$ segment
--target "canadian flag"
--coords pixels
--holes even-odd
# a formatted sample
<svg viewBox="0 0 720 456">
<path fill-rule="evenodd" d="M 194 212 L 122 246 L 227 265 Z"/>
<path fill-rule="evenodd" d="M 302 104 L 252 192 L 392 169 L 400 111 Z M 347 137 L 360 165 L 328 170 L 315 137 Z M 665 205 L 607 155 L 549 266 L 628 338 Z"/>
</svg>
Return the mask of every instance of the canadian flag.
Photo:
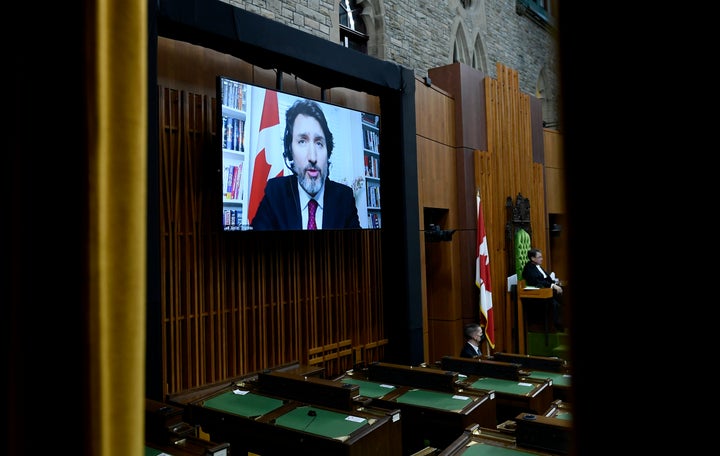
<svg viewBox="0 0 720 456">
<path fill-rule="evenodd" d="M 252 178 L 249 198 L 248 213 L 248 220 L 251 224 L 263 197 L 267 180 L 273 177 L 282 175 L 284 169 L 282 135 L 280 124 L 277 92 L 267 89 L 264 95 L 262 114 L 258 131 L 256 147 L 257 152 L 254 157 L 252 164 Z"/>
<path fill-rule="evenodd" d="M 476 199 L 478 219 L 477 229 L 476 274 L 475 281 L 476 285 L 479 289 L 479 303 L 480 311 L 485 319 L 485 332 L 486 338 L 490 347 L 495 348 L 494 322 L 493 311 L 488 247 L 481 200 L 478 192 Z"/>
</svg>

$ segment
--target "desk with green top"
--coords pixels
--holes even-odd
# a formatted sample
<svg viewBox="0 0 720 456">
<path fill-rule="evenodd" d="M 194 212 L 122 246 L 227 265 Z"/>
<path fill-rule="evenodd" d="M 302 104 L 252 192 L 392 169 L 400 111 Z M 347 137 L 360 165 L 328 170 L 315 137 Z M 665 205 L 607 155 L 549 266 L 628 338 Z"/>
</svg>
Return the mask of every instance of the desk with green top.
<svg viewBox="0 0 720 456">
<path fill-rule="evenodd" d="M 550 381 L 553 387 L 553 395 L 554 399 L 559 399 L 565 401 L 570 401 L 571 381 L 571 374 L 569 373 L 554 372 L 535 370 L 530 370 L 525 377 L 529 379 L 542 379 Z"/>
<path fill-rule="evenodd" d="M 553 398 L 553 390 L 550 381 L 545 379 L 525 378 L 518 380 L 499 379 L 490 377 L 470 376 L 462 376 L 459 383 L 463 387 L 461 391 L 475 392 L 480 391 L 494 391 L 497 398 L 497 421 L 502 422 L 512 418 L 521 412 L 540 413 L 549 406 Z"/>
<path fill-rule="evenodd" d="M 360 386 L 360 398 L 368 398 L 371 404 L 381 408 L 400 409 L 402 416 L 402 433 L 404 454 L 410 454 L 429 446 L 437 448 L 445 447 L 460 435 L 466 427 L 474 423 L 484 426 L 496 427 L 496 411 L 494 394 L 487 392 L 463 393 L 430 390 L 404 385 L 391 384 L 367 379 L 364 374 L 350 371 L 336 381 Z"/>
<path fill-rule="evenodd" d="M 213 439 L 229 442 L 234 454 L 254 453 L 261 455 L 288 454 L 304 455 L 325 454 L 353 456 L 368 455 L 401 455 L 398 434 L 393 431 L 393 420 L 399 420 L 399 414 L 384 413 L 375 409 L 371 410 L 359 409 L 351 411 L 336 410 L 257 393 L 249 389 L 234 386 L 187 405 L 186 421 L 200 425 Z"/>
<path fill-rule="evenodd" d="M 514 435 L 488 429 L 484 429 L 480 430 L 476 427 L 469 427 L 454 441 L 440 452 L 437 456 L 524 456 L 535 455 L 548 456 L 556 453 L 542 451 L 537 449 L 524 447 L 516 441 Z"/>
<path fill-rule="evenodd" d="M 531 448 L 542 451 L 546 451 L 555 454 L 568 454 L 570 450 L 570 444 L 572 432 L 572 416 L 568 409 L 557 409 L 556 411 L 547 415 L 539 415 L 523 413 L 519 414 L 515 419 L 516 427 L 516 440 L 518 444 L 525 448 Z"/>
<path fill-rule="evenodd" d="M 551 418 L 555 418 L 567 421 L 572 422 L 572 407 L 570 403 L 565 402 L 561 400 L 556 400 L 552 402 L 550 409 L 545 411 L 544 416 Z"/>
<path fill-rule="evenodd" d="M 224 442 L 213 442 L 198 437 L 196 428 L 182 421 L 183 410 L 172 405 L 145 398 L 145 456 L 163 455 L 180 456 L 227 456 L 229 452 L 229 444 Z"/>
<path fill-rule="evenodd" d="M 474 358 L 466 358 L 451 356 L 444 356 L 440 363 L 442 369 L 456 371 L 461 374 L 457 384 L 464 391 L 494 391 L 497 396 L 497 414 L 498 424 L 513 418 L 519 413 L 524 412 L 541 414 L 550 406 L 554 398 L 553 382 L 546 378 L 522 377 L 521 364 Z"/>
<path fill-rule="evenodd" d="M 566 402 L 570 401 L 571 389 L 571 376 L 570 369 L 566 360 L 558 357 L 553 357 L 501 352 L 497 352 L 487 359 L 497 361 L 515 363 L 519 364 L 522 368 L 524 377 L 546 379 L 550 380 L 553 385 L 553 389 L 554 399 L 559 399 Z"/>
<path fill-rule="evenodd" d="M 144 450 L 144 456 L 159 456 L 163 455 L 176 456 L 228 456 L 230 453 L 230 446 L 228 443 L 218 444 L 211 442 L 205 441 L 199 438 L 189 437 L 179 439 L 173 443 L 160 444 L 152 442 L 146 442 Z"/>
</svg>

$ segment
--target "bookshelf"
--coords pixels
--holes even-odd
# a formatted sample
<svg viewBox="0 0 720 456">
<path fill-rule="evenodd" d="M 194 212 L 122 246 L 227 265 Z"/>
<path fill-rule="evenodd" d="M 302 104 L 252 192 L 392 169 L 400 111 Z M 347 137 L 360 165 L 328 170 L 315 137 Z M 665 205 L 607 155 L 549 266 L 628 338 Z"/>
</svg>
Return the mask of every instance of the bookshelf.
<svg viewBox="0 0 720 456">
<path fill-rule="evenodd" d="M 380 164 L 379 141 L 379 116 L 365 113 L 362 116 L 365 188 L 367 206 L 368 228 L 382 228 L 381 211 L 380 186 Z"/>
<path fill-rule="evenodd" d="M 246 147 L 249 143 L 248 134 L 249 129 L 245 128 L 246 117 L 249 107 L 250 100 L 247 94 L 247 85 L 222 78 L 221 83 L 221 118 L 222 166 L 223 174 L 221 183 L 223 195 L 223 230 L 228 231 L 236 231 L 248 225 L 246 209 L 243 204 L 244 196 L 248 191 L 248 171 Z"/>
</svg>

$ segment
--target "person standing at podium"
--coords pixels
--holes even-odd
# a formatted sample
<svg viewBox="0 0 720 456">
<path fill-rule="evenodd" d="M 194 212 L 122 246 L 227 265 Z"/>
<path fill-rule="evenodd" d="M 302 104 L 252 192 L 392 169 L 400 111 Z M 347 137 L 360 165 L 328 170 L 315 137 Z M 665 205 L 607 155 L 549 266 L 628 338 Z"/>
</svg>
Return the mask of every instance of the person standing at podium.
<svg viewBox="0 0 720 456">
<path fill-rule="evenodd" d="M 533 248 L 528 251 L 527 255 L 529 260 L 525 265 L 523 269 L 522 276 L 527 286 L 531 286 L 539 288 L 551 288 L 553 291 L 552 305 L 553 309 L 553 320 L 556 330 L 563 331 L 564 327 L 562 320 L 562 312 L 561 305 L 558 298 L 564 292 L 556 279 L 554 279 L 542 268 L 543 256 L 540 249 Z"/>
</svg>

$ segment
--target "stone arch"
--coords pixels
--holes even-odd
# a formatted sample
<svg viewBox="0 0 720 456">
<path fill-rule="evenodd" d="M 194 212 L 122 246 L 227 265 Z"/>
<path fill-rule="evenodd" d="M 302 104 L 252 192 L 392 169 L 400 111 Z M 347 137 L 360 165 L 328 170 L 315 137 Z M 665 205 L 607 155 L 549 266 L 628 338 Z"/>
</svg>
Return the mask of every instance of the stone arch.
<svg viewBox="0 0 720 456">
<path fill-rule="evenodd" d="M 551 100 L 551 95 L 549 92 L 547 84 L 547 72 L 544 66 L 540 70 L 536 82 L 535 97 L 541 101 L 542 111 L 542 116 L 543 124 L 549 121 L 552 115 L 552 107 L 550 106 Z"/>
<path fill-rule="evenodd" d="M 357 0 L 357 5 L 363 7 L 360 16 L 364 22 L 368 36 L 368 55 L 384 60 L 385 58 L 385 26 L 383 18 L 384 16 L 384 5 L 382 0 Z"/>
<path fill-rule="evenodd" d="M 480 70 L 483 74 L 488 75 L 487 66 L 487 56 L 482 38 L 480 34 L 476 33 L 473 50 L 472 59 L 472 64 L 473 68 Z"/>
<path fill-rule="evenodd" d="M 455 0 L 448 3 L 448 9 L 454 13 L 454 19 L 451 28 L 451 36 L 455 36 L 452 42 L 450 61 L 459 61 L 466 64 L 487 74 L 487 54 L 480 33 L 486 28 L 485 7 L 485 0 L 475 0 L 464 2 L 460 0 Z M 466 30 L 469 21 L 471 28 Z"/>
<path fill-rule="evenodd" d="M 456 17 L 453 27 L 454 27 L 454 38 L 452 42 L 450 61 L 453 62 L 460 62 L 471 66 L 471 57 L 469 47 L 466 39 L 463 25 L 459 17 Z"/>
</svg>

